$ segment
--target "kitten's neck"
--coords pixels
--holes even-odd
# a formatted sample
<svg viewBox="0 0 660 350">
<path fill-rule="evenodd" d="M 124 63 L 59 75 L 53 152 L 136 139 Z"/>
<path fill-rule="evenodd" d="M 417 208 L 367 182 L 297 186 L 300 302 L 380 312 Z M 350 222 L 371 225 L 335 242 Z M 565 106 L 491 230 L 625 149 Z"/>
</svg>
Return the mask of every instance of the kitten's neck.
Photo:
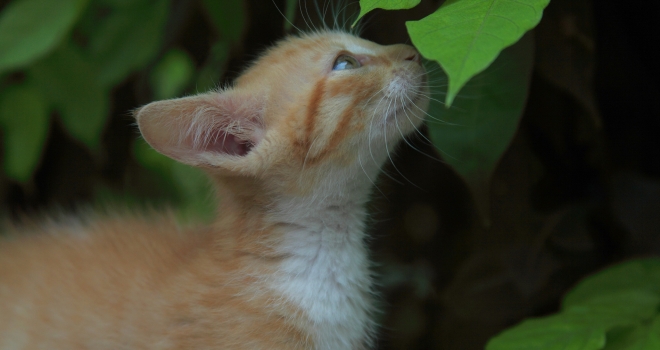
<svg viewBox="0 0 660 350">
<path fill-rule="evenodd" d="M 364 194 L 353 193 L 322 197 L 314 196 L 303 198 L 283 198 L 275 215 L 280 218 L 282 225 L 286 228 L 281 242 L 277 247 L 278 252 L 288 257 L 281 262 L 278 279 L 271 286 L 288 301 L 302 309 L 308 319 L 310 330 L 315 336 L 318 349 L 360 349 L 368 343 L 372 327 L 369 316 L 373 310 L 368 256 L 364 241 L 366 212 L 365 203 L 367 197 L 366 190 Z"/>
</svg>

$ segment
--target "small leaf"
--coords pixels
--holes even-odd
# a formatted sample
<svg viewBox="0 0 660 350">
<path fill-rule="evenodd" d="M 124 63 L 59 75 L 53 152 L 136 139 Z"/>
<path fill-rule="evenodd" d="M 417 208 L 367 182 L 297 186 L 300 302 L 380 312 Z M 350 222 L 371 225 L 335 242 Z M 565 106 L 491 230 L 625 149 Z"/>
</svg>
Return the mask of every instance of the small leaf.
<svg viewBox="0 0 660 350">
<path fill-rule="evenodd" d="M 434 13 L 418 21 L 411 21 L 406 23 L 412 41 L 425 58 L 438 61 L 449 77 L 449 86 L 445 104 L 449 107 L 461 88 L 475 75 L 488 67 L 496 58 L 501 50 L 517 42 L 525 32 L 535 27 L 541 19 L 543 10 L 548 4 L 550 0 L 448 0 Z"/>
<path fill-rule="evenodd" d="M 0 71 L 13 69 L 25 66 L 44 55 L 56 46 L 69 31 L 86 5 L 88 0 L 14 0 L 0 14 Z"/>
<path fill-rule="evenodd" d="M 299 0 L 286 0 L 286 4 L 284 16 L 285 16 L 284 27 L 285 31 L 289 30 L 293 27 L 293 23 L 295 19 L 295 14 L 298 7 Z"/>
<path fill-rule="evenodd" d="M 443 159 L 464 179 L 470 189 L 481 214 L 487 223 L 489 219 L 489 196 L 491 176 L 498 162 L 510 143 L 517 129 L 525 104 L 533 60 L 533 37 L 527 34 L 520 42 L 504 51 L 492 66 L 469 82 L 451 109 L 445 109 L 436 97 L 431 102 L 427 123 L 431 140 L 437 149 L 444 155 Z"/>
<path fill-rule="evenodd" d="M 99 70 L 99 80 L 102 85 L 108 87 L 113 86 L 120 82 L 130 73 L 143 67 L 157 54 L 162 42 L 169 8 L 169 0 L 157 0 L 151 1 L 137 0 L 132 2 L 130 6 L 113 9 L 109 16 L 95 26 L 90 34 L 90 41 L 89 56 Z"/>
<path fill-rule="evenodd" d="M 358 20 L 371 11 L 375 9 L 397 10 L 404 9 L 409 9 L 414 7 L 418 5 L 422 0 L 360 0 L 360 6 L 361 10 L 353 26 L 357 23 Z"/>
<path fill-rule="evenodd" d="M 595 297 L 602 295 L 604 291 L 613 292 L 618 291 L 639 290 L 643 290 L 655 293 L 660 295 L 660 258 L 650 258 L 646 259 L 631 261 L 626 263 L 620 264 L 589 277 L 568 293 L 563 302 L 563 307 L 569 307 L 583 303 Z"/>
<path fill-rule="evenodd" d="M 153 69 L 150 76 L 150 80 L 154 93 L 155 99 L 167 99 L 175 97 L 182 93 L 191 80 L 195 68 L 192 58 L 184 51 L 176 49 L 172 49 L 167 53 Z"/>
<path fill-rule="evenodd" d="M 64 127 L 72 136 L 92 149 L 97 149 L 100 142 L 100 137 L 108 115 L 109 97 L 109 92 L 99 84 L 96 72 L 90 63 L 84 58 L 73 44 L 66 42 L 49 56 L 30 67 L 29 74 L 44 96 L 59 112 Z"/>
<path fill-rule="evenodd" d="M 205 8 L 206 12 L 219 35 L 222 40 L 230 42 L 232 45 L 238 43 L 242 36 L 246 21 L 246 16 L 244 7 L 242 0 L 224 0 L 220 1 L 214 0 L 202 0 L 202 4 Z"/>
<path fill-rule="evenodd" d="M 28 85 L 9 87 L 0 93 L 0 124 L 4 137 L 4 170 L 7 176 L 17 181 L 25 183 L 30 179 L 39 162 L 47 135 L 49 126 L 49 116 L 47 104 L 38 90 Z"/>
</svg>

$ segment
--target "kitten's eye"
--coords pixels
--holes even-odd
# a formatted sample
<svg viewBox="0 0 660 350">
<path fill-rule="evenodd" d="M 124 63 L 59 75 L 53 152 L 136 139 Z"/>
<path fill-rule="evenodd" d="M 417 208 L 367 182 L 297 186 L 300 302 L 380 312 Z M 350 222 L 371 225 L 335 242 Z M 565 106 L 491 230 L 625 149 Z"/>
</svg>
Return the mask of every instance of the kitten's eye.
<svg viewBox="0 0 660 350">
<path fill-rule="evenodd" d="M 333 65 L 333 70 L 342 70 L 359 68 L 361 66 L 357 59 L 348 55 L 340 55 L 335 61 Z"/>
</svg>

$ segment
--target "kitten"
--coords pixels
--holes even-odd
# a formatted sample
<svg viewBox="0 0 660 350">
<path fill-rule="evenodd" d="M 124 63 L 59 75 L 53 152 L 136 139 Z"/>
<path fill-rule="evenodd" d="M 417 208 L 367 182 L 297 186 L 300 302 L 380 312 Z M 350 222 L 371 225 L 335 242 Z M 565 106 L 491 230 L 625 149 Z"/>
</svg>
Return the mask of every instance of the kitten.
<svg viewBox="0 0 660 350">
<path fill-rule="evenodd" d="M 365 242 L 365 205 L 382 164 L 399 141 L 421 124 L 429 100 L 426 79 L 417 51 L 406 45 L 382 46 L 342 32 L 324 31 L 286 39 L 268 51 L 238 78 L 232 88 L 178 99 L 154 102 L 134 112 L 142 136 L 156 150 L 180 162 L 205 169 L 216 186 L 220 202 L 217 220 L 210 227 L 183 232 L 167 214 L 154 219 L 140 217 L 91 219 L 68 222 L 33 223 L 16 231 L 12 238 L 0 242 L 0 349 L 365 349 L 371 347 L 374 325 L 370 318 L 374 310 L 371 279 Z"/>
</svg>

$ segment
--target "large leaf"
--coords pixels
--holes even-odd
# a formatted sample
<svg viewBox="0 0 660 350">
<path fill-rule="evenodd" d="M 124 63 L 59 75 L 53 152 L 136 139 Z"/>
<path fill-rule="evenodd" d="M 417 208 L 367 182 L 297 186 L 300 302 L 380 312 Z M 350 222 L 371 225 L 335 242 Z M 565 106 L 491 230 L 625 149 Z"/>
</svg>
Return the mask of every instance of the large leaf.
<svg viewBox="0 0 660 350">
<path fill-rule="evenodd" d="M 159 100 L 172 98 L 181 94 L 190 82 L 194 72 L 194 63 L 191 57 L 184 51 L 176 49 L 172 49 L 159 61 L 150 74 L 150 80 L 154 97 Z"/>
<path fill-rule="evenodd" d="M 237 43 L 241 39 L 245 25 L 246 17 L 243 2 L 242 0 L 224 0 L 220 1 L 214 0 L 202 0 L 202 3 L 205 8 L 206 12 L 219 35 L 222 40 L 227 41 L 233 44 Z"/>
<path fill-rule="evenodd" d="M 16 0 L 7 5 L 0 15 L 0 72 L 25 66 L 42 56 L 55 47 L 68 32 L 86 5 L 87 0 Z"/>
<path fill-rule="evenodd" d="M 622 349 L 650 350 L 660 348 L 660 317 L 658 308 L 660 304 L 660 258 L 650 258 L 625 263 L 606 270 L 588 278 L 566 296 L 560 313 L 548 317 L 523 321 L 518 325 L 503 332 L 492 339 L 487 346 L 487 350 L 511 349 L 605 349 L 609 350 Z"/>
<path fill-rule="evenodd" d="M 569 293 L 568 293 L 563 302 L 563 307 L 569 307 L 580 304 L 595 297 L 602 295 L 603 291 L 613 292 L 633 290 L 644 290 L 660 295 L 660 258 L 650 258 L 642 260 L 636 260 L 618 265 L 591 276 L 581 283 Z"/>
<path fill-rule="evenodd" d="M 434 13 L 418 21 L 411 21 L 406 23 L 412 41 L 424 57 L 439 62 L 449 77 L 449 86 L 445 104 L 450 106 L 460 90 L 473 76 L 487 68 L 496 58 L 501 50 L 511 45 L 520 39 L 524 33 L 537 25 L 542 16 L 543 10 L 548 4 L 550 0 L 448 0 Z"/>
<path fill-rule="evenodd" d="M 658 315 L 650 322 L 645 322 L 635 326 L 621 328 L 610 331 L 607 335 L 607 343 L 603 350 L 655 350 L 660 349 L 660 315 Z"/>
<path fill-rule="evenodd" d="M 160 48 L 163 38 L 169 7 L 169 0 L 136 0 L 129 5 L 113 9 L 109 15 L 92 28 L 89 51 L 89 55 L 98 67 L 99 71 L 99 80 L 103 86 L 113 86 L 120 82 L 130 73 L 141 68 L 154 58 Z"/>
<path fill-rule="evenodd" d="M 356 22 L 365 15 L 369 12 L 375 9 L 397 10 L 402 9 L 409 9 L 414 7 L 418 5 L 422 0 L 360 0 L 360 12 L 355 22 Z"/>
<path fill-rule="evenodd" d="M 89 62 L 81 55 L 76 47 L 68 42 L 64 44 L 43 60 L 38 62 L 30 68 L 29 73 L 46 98 L 58 111 L 65 128 L 72 136 L 85 144 L 92 149 L 96 149 L 99 145 L 101 133 L 108 115 L 109 97 L 107 89 L 103 88 L 98 80 L 97 73 Z"/>
<path fill-rule="evenodd" d="M 49 123 L 48 105 L 38 90 L 28 85 L 10 87 L 0 93 L 0 120 L 4 141 L 4 170 L 7 176 L 19 182 L 27 182 L 38 165 L 47 135 Z"/>
<path fill-rule="evenodd" d="M 530 349 L 559 350 L 571 349 L 580 350 L 593 350 L 602 349 L 606 344 L 607 332 L 618 327 L 634 327 L 646 321 L 654 315 L 660 302 L 660 296 L 655 294 L 642 291 L 606 294 L 579 305 L 575 305 L 565 310 L 560 314 L 544 318 L 525 321 L 513 328 L 507 330 L 492 339 L 487 346 L 487 350 L 500 350 Z"/>
<path fill-rule="evenodd" d="M 428 123 L 431 140 L 443 155 L 444 159 L 467 183 L 484 218 L 488 221 L 489 211 L 489 196 L 490 178 L 498 162 L 510 143 L 517 129 L 525 104 L 533 60 L 533 36 L 527 35 L 517 44 L 503 51 L 493 65 L 469 82 L 457 98 L 453 107 L 447 110 L 436 98 L 430 103 Z M 433 96 L 438 97 L 439 92 L 435 90 Z"/>
</svg>

